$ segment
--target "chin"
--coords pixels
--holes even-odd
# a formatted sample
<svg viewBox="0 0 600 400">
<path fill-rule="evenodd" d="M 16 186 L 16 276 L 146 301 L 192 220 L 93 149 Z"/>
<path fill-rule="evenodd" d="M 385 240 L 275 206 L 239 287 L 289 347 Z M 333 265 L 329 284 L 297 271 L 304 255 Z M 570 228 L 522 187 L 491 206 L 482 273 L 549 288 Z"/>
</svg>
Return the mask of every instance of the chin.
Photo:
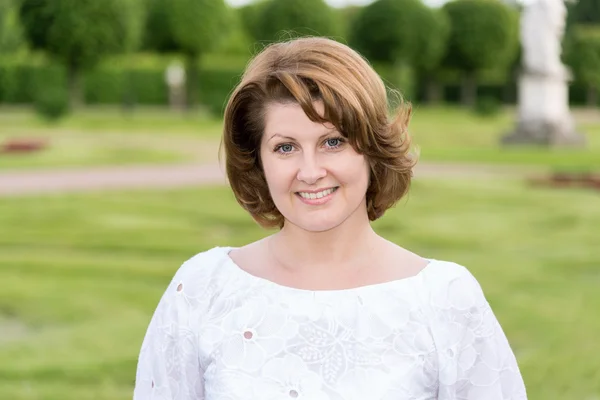
<svg viewBox="0 0 600 400">
<path fill-rule="evenodd" d="M 329 217 L 323 216 L 324 217 L 316 216 L 311 217 L 300 217 L 290 219 L 286 219 L 286 223 L 293 225 L 305 231 L 317 233 L 322 232 L 326 232 L 336 228 L 342 224 L 347 219 L 340 216 L 334 217 L 333 216 Z"/>
</svg>

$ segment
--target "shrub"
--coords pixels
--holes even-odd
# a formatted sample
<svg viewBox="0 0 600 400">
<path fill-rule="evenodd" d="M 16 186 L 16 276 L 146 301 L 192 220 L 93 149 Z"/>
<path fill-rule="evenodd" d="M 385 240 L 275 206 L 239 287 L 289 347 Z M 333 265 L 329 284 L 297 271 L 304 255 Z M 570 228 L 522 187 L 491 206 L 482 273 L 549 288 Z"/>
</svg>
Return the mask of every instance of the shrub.
<svg viewBox="0 0 600 400">
<path fill-rule="evenodd" d="M 69 111 L 69 98 L 68 93 L 64 86 L 51 85 L 47 85 L 43 90 L 39 90 L 35 95 L 35 101 L 34 103 L 36 111 L 41 117 L 48 121 L 53 122 L 58 120 L 66 115 Z"/>
<path fill-rule="evenodd" d="M 500 102 L 497 98 L 490 96 L 481 96 L 477 98 L 474 111 L 478 115 L 484 117 L 489 117 L 497 115 L 499 112 L 501 107 Z"/>
</svg>

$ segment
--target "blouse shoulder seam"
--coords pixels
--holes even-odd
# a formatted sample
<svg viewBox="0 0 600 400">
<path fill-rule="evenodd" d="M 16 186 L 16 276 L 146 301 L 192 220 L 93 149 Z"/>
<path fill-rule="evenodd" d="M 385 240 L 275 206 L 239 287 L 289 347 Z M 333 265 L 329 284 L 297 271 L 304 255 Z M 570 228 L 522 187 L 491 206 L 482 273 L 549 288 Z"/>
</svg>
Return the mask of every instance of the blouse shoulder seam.
<svg viewBox="0 0 600 400">
<path fill-rule="evenodd" d="M 214 247 L 207 250 L 202 251 L 190 257 L 181 263 L 175 274 L 175 277 L 180 276 L 189 272 L 197 268 L 209 268 L 213 265 L 217 263 L 218 259 L 218 247 Z"/>
</svg>

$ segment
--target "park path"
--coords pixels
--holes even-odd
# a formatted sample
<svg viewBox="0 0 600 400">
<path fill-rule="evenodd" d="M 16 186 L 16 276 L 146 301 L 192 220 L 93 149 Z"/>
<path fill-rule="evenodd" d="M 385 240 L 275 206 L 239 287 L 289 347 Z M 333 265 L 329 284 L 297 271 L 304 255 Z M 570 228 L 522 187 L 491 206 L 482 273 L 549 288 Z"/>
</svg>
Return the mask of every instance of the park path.
<svg viewBox="0 0 600 400">
<path fill-rule="evenodd" d="M 226 184 L 224 169 L 216 163 L 186 163 L 188 164 L 162 165 L 112 166 L 85 168 L 14 171 L 0 173 L 0 196 L 18 196 L 39 194 L 145 188 L 175 188 Z M 474 165 L 431 163 L 421 163 L 415 169 L 415 179 L 428 178 L 454 178 L 471 179 L 497 177 L 511 177 L 520 176 L 529 171 L 524 171 L 518 168 L 486 165 Z"/>
</svg>

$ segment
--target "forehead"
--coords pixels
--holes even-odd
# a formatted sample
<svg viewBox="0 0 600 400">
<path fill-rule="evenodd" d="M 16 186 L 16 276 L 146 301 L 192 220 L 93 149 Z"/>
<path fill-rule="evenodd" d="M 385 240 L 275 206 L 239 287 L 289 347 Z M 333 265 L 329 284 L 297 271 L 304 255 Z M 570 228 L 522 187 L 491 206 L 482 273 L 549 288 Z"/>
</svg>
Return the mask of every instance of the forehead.
<svg viewBox="0 0 600 400">
<path fill-rule="evenodd" d="M 298 103 L 290 102 L 288 103 L 271 103 L 266 106 L 265 111 L 265 128 L 264 135 L 267 139 L 272 135 L 277 134 L 289 136 L 296 135 L 304 135 L 314 133 L 320 134 L 336 128 L 330 123 L 323 123 L 312 121 L 306 114 L 302 108 Z M 321 102 L 315 102 L 315 110 L 322 116 L 324 108 Z"/>
</svg>

